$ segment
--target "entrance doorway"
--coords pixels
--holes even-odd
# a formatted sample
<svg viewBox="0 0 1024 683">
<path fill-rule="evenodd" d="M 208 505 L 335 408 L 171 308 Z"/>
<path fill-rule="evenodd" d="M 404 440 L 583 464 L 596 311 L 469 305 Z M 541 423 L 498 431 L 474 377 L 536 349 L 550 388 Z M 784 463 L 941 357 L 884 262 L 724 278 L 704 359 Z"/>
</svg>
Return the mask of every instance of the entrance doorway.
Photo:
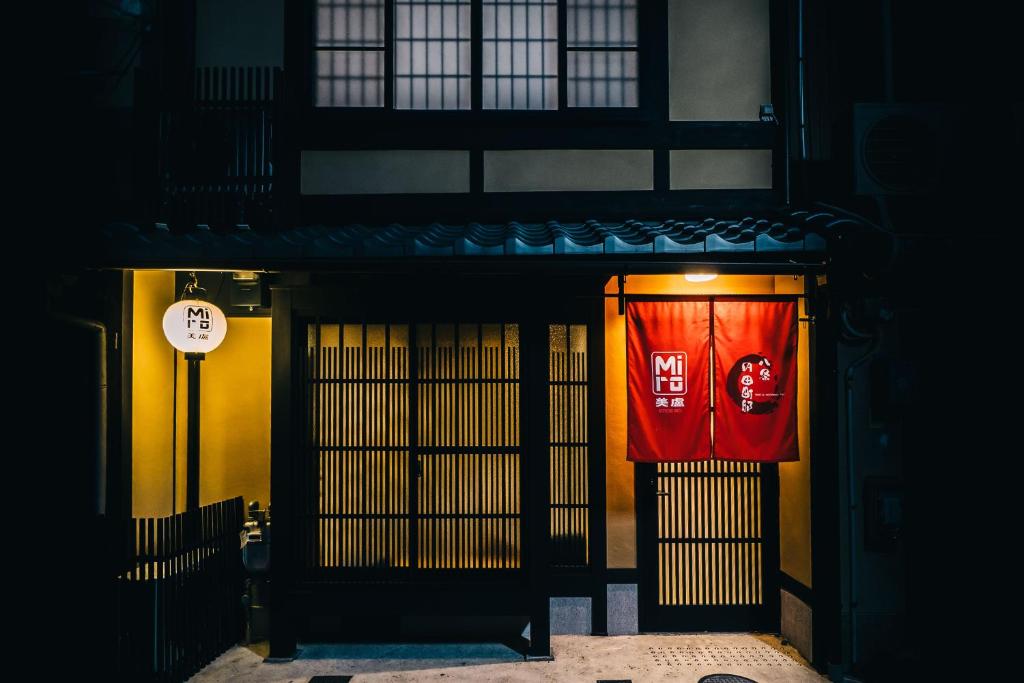
<svg viewBox="0 0 1024 683">
<path fill-rule="evenodd" d="M 778 589 L 778 465 L 711 460 L 688 463 L 637 464 L 640 587 L 639 624 L 641 631 L 739 631 L 766 630 L 777 621 Z"/>
<path fill-rule="evenodd" d="M 302 371 L 307 432 L 301 453 L 301 479 L 309 489 L 300 506 L 299 545 L 304 551 L 303 571 L 309 579 L 425 579 L 428 575 L 458 571 L 510 576 L 522 568 L 522 492 L 524 488 L 520 426 L 520 341 L 517 323 L 403 324 L 315 320 L 306 324 L 306 355 Z"/>
</svg>

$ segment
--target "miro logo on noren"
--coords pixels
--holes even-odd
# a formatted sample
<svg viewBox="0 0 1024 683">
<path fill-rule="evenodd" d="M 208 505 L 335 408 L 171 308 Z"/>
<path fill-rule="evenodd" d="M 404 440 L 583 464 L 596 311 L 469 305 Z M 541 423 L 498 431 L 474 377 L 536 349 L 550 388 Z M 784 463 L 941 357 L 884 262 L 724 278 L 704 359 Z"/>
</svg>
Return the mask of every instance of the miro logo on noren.
<svg viewBox="0 0 1024 683">
<path fill-rule="evenodd" d="M 671 351 L 667 352 L 651 352 L 652 378 L 652 390 L 655 395 L 664 396 L 680 396 L 687 393 L 687 353 L 682 351 Z"/>
</svg>

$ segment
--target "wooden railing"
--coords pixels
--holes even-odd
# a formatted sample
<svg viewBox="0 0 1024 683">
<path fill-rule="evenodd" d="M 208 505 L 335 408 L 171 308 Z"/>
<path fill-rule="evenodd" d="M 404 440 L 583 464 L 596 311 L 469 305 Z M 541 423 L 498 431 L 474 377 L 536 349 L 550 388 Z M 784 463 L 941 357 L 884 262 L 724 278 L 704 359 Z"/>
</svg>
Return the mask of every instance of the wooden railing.
<svg viewBox="0 0 1024 683">
<path fill-rule="evenodd" d="M 241 599 L 243 591 L 243 576 L 240 533 L 244 522 L 243 498 L 239 497 L 168 517 L 130 519 L 112 530 L 119 569 L 115 580 L 117 676 L 121 680 L 184 681 L 241 639 L 242 629 Z"/>
<path fill-rule="evenodd" d="M 276 68 L 209 67 L 196 69 L 191 100 L 181 103 L 153 103 L 158 141 L 155 160 L 156 184 L 153 212 L 155 222 L 167 224 L 172 231 L 189 231 L 206 224 L 213 230 L 230 230 L 239 225 L 248 225 L 255 229 L 270 228 L 274 219 L 274 149 L 278 94 L 281 88 L 282 72 Z"/>
</svg>

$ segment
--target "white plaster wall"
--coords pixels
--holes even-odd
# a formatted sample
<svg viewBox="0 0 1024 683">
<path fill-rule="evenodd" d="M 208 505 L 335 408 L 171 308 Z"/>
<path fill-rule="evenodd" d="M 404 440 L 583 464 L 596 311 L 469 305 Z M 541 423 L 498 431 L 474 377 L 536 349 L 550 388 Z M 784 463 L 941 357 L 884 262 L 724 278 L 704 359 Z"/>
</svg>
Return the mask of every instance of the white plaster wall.
<svg viewBox="0 0 1024 683">
<path fill-rule="evenodd" d="M 770 150 L 672 150 L 670 154 L 670 189 L 677 190 L 718 189 L 770 189 L 772 185 L 772 154 Z"/>
<path fill-rule="evenodd" d="M 514 151 L 488 151 L 484 153 L 484 192 L 653 190 L 653 152 L 649 150 L 518 150 Z"/>
<path fill-rule="evenodd" d="M 670 119 L 675 120 L 702 121 L 749 121 L 758 119 L 759 104 L 770 102 L 769 0 L 669 0 L 669 39 Z"/>
<path fill-rule="evenodd" d="M 469 152 L 440 150 L 386 150 L 320 151 L 304 150 L 301 155 L 301 193 L 308 195 L 383 194 L 410 193 L 464 193 L 469 191 Z"/>
</svg>

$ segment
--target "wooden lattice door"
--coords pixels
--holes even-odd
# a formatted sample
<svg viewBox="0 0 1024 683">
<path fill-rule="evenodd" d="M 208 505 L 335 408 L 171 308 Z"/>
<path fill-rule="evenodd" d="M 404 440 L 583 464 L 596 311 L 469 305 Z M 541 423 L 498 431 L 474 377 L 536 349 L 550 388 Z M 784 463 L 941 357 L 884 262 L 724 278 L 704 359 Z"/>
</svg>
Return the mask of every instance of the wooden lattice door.
<svg viewBox="0 0 1024 683">
<path fill-rule="evenodd" d="M 299 552 L 307 578 L 343 580 L 359 578 L 393 578 L 455 570 L 478 570 L 493 574 L 519 570 L 522 562 L 522 454 L 520 432 L 520 343 L 517 323 L 352 324 L 321 320 L 308 323 L 302 371 L 305 407 L 305 435 L 296 474 L 305 494 L 296 506 L 300 514 Z"/>
</svg>

